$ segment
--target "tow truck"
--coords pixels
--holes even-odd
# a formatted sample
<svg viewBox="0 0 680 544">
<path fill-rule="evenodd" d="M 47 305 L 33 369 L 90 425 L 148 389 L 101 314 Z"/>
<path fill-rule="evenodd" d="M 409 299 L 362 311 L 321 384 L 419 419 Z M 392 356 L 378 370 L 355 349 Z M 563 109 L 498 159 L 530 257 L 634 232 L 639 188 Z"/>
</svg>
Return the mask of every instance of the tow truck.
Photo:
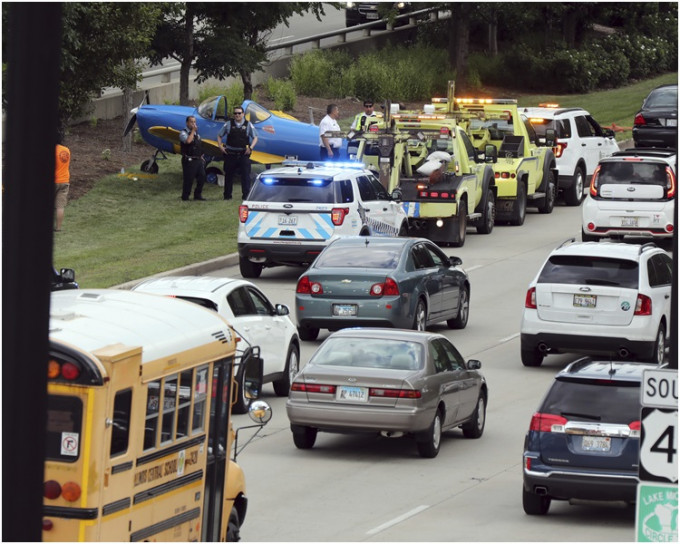
<svg viewBox="0 0 680 544">
<path fill-rule="evenodd" d="M 513 225 L 522 225 L 525 219 L 527 206 L 536 207 L 540 213 L 551 213 L 555 204 L 557 174 L 556 161 L 552 148 L 554 144 L 554 133 L 547 135 L 543 146 L 539 146 L 539 141 L 535 131 L 527 118 L 518 111 L 517 101 L 513 99 L 456 98 L 454 107 L 447 106 L 447 99 L 440 99 L 439 111 L 445 106 L 457 112 L 459 123 L 467 127 L 466 131 L 478 152 L 492 146 L 498 149 L 497 160 L 493 162 L 494 177 L 497 189 L 496 212 L 496 222 L 508 222 Z"/>
</svg>

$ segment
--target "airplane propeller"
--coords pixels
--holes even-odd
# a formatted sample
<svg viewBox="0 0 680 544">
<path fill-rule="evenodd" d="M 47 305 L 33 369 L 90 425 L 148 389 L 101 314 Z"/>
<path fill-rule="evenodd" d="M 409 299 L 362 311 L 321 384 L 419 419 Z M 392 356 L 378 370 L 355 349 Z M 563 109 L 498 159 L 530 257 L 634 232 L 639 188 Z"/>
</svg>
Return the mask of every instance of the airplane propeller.
<svg viewBox="0 0 680 544">
<path fill-rule="evenodd" d="M 138 107 L 131 110 L 132 114 L 133 114 L 130 118 L 125 128 L 123 136 L 126 137 L 133 128 L 136 123 L 137 117 L 137 111 L 144 105 L 145 100 L 147 104 L 150 104 L 149 91 L 147 90 L 145 94 L 144 98 Z"/>
</svg>

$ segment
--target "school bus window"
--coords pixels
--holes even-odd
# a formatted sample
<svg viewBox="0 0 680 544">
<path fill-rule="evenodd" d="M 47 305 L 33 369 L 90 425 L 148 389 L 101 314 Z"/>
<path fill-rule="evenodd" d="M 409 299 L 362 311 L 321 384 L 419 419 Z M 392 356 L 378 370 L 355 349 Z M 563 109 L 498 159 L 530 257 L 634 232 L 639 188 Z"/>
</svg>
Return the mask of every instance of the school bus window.
<svg viewBox="0 0 680 544">
<path fill-rule="evenodd" d="M 161 440 L 162 444 L 172 441 L 174 438 L 174 430 L 177 388 L 177 376 L 175 375 L 164 379 L 163 410 Z"/>
<path fill-rule="evenodd" d="M 130 418 L 132 395 L 132 390 L 126 390 L 116 393 L 114 401 L 112 430 L 110 452 L 111 457 L 125 453 L 128 448 L 129 438 Z"/>
<path fill-rule="evenodd" d="M 144 445 L 144 451 L 155 447 L 158 424 L 158 419 L 160 395 L 160 380 L 153 381 L 148 384 L 147 405 L 145 424 Z"/>
<path fill-rule="evenodd" d="M 197 368 L 194 395 L 194 406 L 192 424 L 192 435 L 203 431 L 205 427 L 205 418 L 208 383 L 208 366 Z"/>
<path fill-rule="evenodd" d="M 78 397 L 55 395 L 48 395 L 46 450 L 46 459 L 64 462 L 74 462 L 78 460 L 80 451 L 83 406 L 81 401 Z"/>
<path fill-rule="evenodd" d="M 189 423 L 191 403 L 192 379 L 193 372 L 190 370 L 180 373 L 180 381 L 178 405 L 177 418 L 177 439 L 188 436 L 189 428 Z"/>
</svg>

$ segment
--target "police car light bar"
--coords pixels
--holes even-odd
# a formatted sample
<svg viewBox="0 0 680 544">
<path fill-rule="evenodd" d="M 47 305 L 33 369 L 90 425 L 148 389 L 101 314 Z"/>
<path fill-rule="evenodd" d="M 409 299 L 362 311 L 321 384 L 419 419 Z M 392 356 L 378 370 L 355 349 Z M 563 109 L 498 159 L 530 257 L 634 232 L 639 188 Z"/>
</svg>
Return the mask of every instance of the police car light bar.
<svg viewBox="0 0 680 544">
<path fill-rule="evenodd" d="M 539 107 L 552 108 L 559 108 L 559 104 L 557 103 L 539 103 Z"/>
<path fill-rule="evenodd" d="M 517 99 L 503 99 L 481 98 L 457 98 L 456 101 L 460 104 L 468 105 L 469 104 L 478 104 L 482 105 L 501 104 L 517 104 Z"/>
<path fill-rule="evenodd" d="M 308 168 L 309 169 L 325 167 L 335 168 L 356 169 L 364 169 L 365 167 L 363 163 L 359 162 L 346 162 L 324 161 L 311 161 L 289 160 L 284 160 L 281 166 L 288 166 Z"/>
</svg>

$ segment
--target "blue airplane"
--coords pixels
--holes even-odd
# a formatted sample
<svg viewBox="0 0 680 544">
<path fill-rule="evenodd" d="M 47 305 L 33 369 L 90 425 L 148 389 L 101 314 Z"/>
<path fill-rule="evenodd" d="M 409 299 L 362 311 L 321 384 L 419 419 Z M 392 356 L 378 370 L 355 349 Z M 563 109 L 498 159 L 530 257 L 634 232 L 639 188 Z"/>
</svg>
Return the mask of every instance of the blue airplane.
<svg viewBox="0 0 680 544">
<path fill-rule="evenodd" d="M 215 96 L 205 100 L 197 107 L 146 104 L 132 110 L 132 115 L 124 132 L 126 136 L 137 122 L 143 140 L 157 150 L 151 158 L 142 163 L 141 170 L 150 173 L 158 173 L 157 157 L 165 152 L 180 153 L 179 134 L 186 126 L 186 117 L 192 115 L 196 117 L 199 133 L 203 142 L 203 150 L 207 160 L 221 161 L 223 156 L 217 144 L 217 135 L 222 126 L 231 117 L 226 96 Z M 282 112 L 269 110 L 251 100 L 245 100 L 242 104 L 246 119 L 255 127 L 258 139 L 257 148 L 251 155 L 251 161 L 267 165 L 279 164 L 287 158 L 296 158 L 300 160 L 319 160 L 319 129 L 316 125 L 302 122 L 291 116 Z M 208 182 L 215 183 L 218 175 L 223 173 L 218 167 L 208 167 L 206 171 Z"/>
</svg>

